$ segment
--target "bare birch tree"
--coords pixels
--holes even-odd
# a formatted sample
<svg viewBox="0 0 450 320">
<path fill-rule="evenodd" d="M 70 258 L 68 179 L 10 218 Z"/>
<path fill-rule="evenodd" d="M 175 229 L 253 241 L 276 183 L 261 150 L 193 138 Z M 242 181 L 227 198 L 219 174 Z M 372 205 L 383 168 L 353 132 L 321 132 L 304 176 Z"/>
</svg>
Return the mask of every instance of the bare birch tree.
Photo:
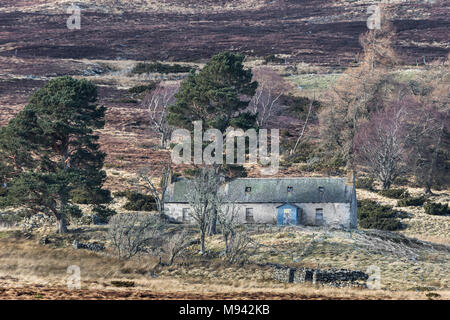
<svg viewBox="0 0 450 320">
<path fill-rule="evenodd" d="M 148 115 L 149 113 L 151 127 L 160 135 L 160 147 L 165 148 L 170 137 L 172 131 L 171 127 L 166 120 L 168 112 L 168 107 L 175 102 L 175 95 L 178 91 L 179 87 L 179 83 L 173 84 L 161 84 L 161 83 L 145 97 L 143 101 L 143 105 L 148 109 Z"/>
<path fill-rule="evenodd" d="M 391 185 L 395 178 L 406 172 L 405 160 L 406 152 L 406 144 L 408 140 L 407 120 L 408 114 L 407 106 L 403 104 L 373 114 L 369 122 L 363 124 L 355 137 L 354 144 L 357 162 L 368 169 L 371 175 L 378 178 L 382 184 L 383 189 L 388 189 Z"/>
<path fill-rule="evenodd" d="M 217 198 L 216 200 L 217 191 L 220 185 L 220 179 L 214 169 L 203 167 L 191 182 L 190 189 L 186 194 L 186 198 L 190 205 L 191 209 L 190 215 L 193 220 L 199 229 L 200 236 L 201 254 L 205 254 L 205 238 L 208 232 L 212 217 L 216 208 Z"/>
<path fill-rule="evenodd" d="M 217 215 L 217 219 L 224 239 L 225 247 L 225 254 L 229 254 L 233 246 L 233 243 L 237 232 L 237 228 L 240 226 L 239 219 L 239 208 L 236 203 L 230 202 L 226 203 L 220 195 L 216 204 L 218 208 Z"/>
<path fill-rule="evenodd" d="M 167 226 L 163 220 L 153 215 L 138 213 L 116 214 L 110 221 L 107 237 L 119 259 L 129 259 L 144 254 L 155 256 L 159 256 L 159 265 L 172 265 L 175 259 L 184 253 L 186 249 L 195 244 L 199 243 L 198 239 L 193 239 L 189 233 L 184 229 L 173 232 Z M 167 257 L 167 262 L 162 263 L 162 257 L 164 253 Z"/>
<path fill-rule="evenodd" d="M 144 182 L 143 187 L 152 195 L 155 200 L 156 204 L 160 217 L 165 217 L 165 201 L 164 197 L 165 193 L 171 182 L 173 174 L 172 165 L 170 161 L 163 167 L 161 177 L 159 181 L 159 186 L 155 183 L 154 178 L 149 168 L 142 168 L 139 172 L 139 178 Z"/>
<path fill-rule="evenodd" d="M 247 232 L 243 229 L 239 219 L 239 205 L 230 199 L 225 200 L 223 193 L 217 197 L 217 203 L 216 205 L 218 209 L 217 218 L 224 240 L 225 246 L 224 257 L 228 263 L 244 263 L 252 253 L 251 248 L 255 251 L 258 247 L 254 241 L 248 236 Z"/>
<path fill-rule="evenodd" d="M 109 223 L 109 227 L 107 237 L 119 259 L 130 259 L 135 256 L 144 253 L 153 253 L 159 248 L 162 243 L 161 238 L 164 227 L 162 220 L 153 215 L 137 213 L 130 213 L 126 214 L 118 214 L 112 217 Z"/>
<path fill-rule="evenodd" d="M 257 125 L 260 127 L 264 127 L 267 123 L 268 119 L 272 116 L 281 105 L 281 95 L 286 92 L 289 86 L 285 80 L 275 71 L 269 67 L 262 67 L 253 70 L 254 78 L 258 83 L 258 86 L 255 93 L 250 102 L 249 107 L 251 112 L 257 115 Z"/>
<path fill-rule="evenodd" d="M 296 142 L 293 148 L 290 152 L 291 155 L 295 153 L 297 148 L 301 141 L 303 137 L 308 124 L 313 106 L 315 99 L 315 90 L 314 93 L 314 97 L 310 102 L 308 109 L 308 112 L 300 134 L 296 141 Z"/>
<path fill-rule="evenodd" d="M 176 257 L 180 256 L 191 246 L 199 243 L 198 239 L 192 239 L 189 233 L 185 230 L 176 233 L 167 238 L 163 246 L 163 250 L 165 251 L 168 256 L 167 261 L 167 265 L 172 265 Z"/>
</svg>

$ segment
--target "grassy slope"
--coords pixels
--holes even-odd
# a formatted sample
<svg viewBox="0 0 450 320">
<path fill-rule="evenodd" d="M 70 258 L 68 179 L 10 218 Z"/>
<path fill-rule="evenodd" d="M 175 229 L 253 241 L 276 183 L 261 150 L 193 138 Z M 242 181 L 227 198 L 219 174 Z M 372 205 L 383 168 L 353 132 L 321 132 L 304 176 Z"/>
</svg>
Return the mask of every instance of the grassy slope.
<svg viewBox="0 0 450 320">
<path fill-rule="evenodd" d="M 157 277 L 151 277 L 148 272 L 153 268 L 155 261 L 143 258 L 139 261 L 120 262 L 115 259 L 83 250 L 75 250 L 70 247 L 54 248 L 53 245 L 43 246 L 32 240 L 16 239 L 3 233 L 0 242 L 0 291 L 4 291 L 0 297 L 7 298 L 21 294 L 20 298 L 49 298 L 54 296 L 77 298 L 103 298 L 118 292 L 124 294 L 125 290 L 131 298 L 142 298 L 143 293 L 152 294 L 146 298 L 157 297 L 176 298 L 193 296 L 223 298 L 269 298 L 296 299 L 357 298 L 368 299 L 385 298 L 406 299 L 410 298 L 425 299 L 426 295 L 422 290 L 432 290 L 439 293 L 442 298 L 449 298 L 448 286 L 449 282 L 445 267 L 449 262 L 449 252 L 437 247 L 433 249 L 418 244 L 413 246 L 399 244 L 389 239 L 383 240 L 377 236 L 369 237 L 363 232 L 353 233 L 351 237 L 346 233 L 337 231 L 325 233 L 309 230 L 269 234 L 261 234 L 253 238 L 274 249 L 261 250 L 254 258 L 259 261 L 275 261 L 288 263 L 283 254 L 296 251 L 309 241 L 312 233 L 316 234 L 317 240 L 309 254 L 305 256 L 303 262 L 315 264 L 320 260 L 321 266 L 330 265 L 338 267 L 359 267 L 375 264 L 381 267 L 382 282 L 383 290 L 339 289 L 306 285 L 278 283 L 270 279 L 270 269 L 249 264 L 242 267 L 222 265 L 217 259 L 206 261 L 202 259 L 193 259 L 189 265 L 182 265 L 156 270 Z M 66 270 L 69 265 L 79 265 L 82 273 L 82 291 L 70 291 L 65 288 L 67 276 Z M 137 284 L 131 289 L 113 288 L 110 281 L 118 279 L 132 279 Z M 404 251 L 417 257 L 418 263 L 408 261 Z M 374 240 L 378 238 L 378 244 L 374 247 Z M 210 243 L 209 248 L 214 249 L 214 243 Z"/>
<path fill-rule="evenodd" d="M 216 294 L 223 297 L 225 292 L 231 292 L 236 297 L 244 292 L 267 292 L 271 294 L 291 295 L 298 298 L 303 294 L 305 298 L 325 296 L 336 298 L 354 297 L 369 298 L 381 297 L 390 298 L 426 298 L 425 293 L 431 290 L 439 292 L 443 297 L 449 294 L 450 274 L 449 218 L 425 215 L 422 208 L 401 208 L 412 216 L 402 221 L 408 225 L 405 230 L 395 233 L 366 230 L 326 230 L 310 227 L 283 229 L 274 228 L 251 234 L 252 239 L 260 245 L 250 260 L 249 264 L 242 267 L 223 265 L 218 255 L 223 249 L 223 243 L 219 235 L 209 239 L 207 246 L 213 259 L 202 259 L 193 252 L 175 266 L 154 269 L 157 260 L 146 258 L 125 262 L 117 260 L 113 257 L 70 248 L 74 238 L 84 242 L 97 240 L 104 241 L 106 229 L 102 227 L 73 226 L 75 232 L 63 237 L 51 236 L 52 244 L 45 246 L 37 244 L 39 233 L 29 240 L 15 237 L 12 231 L 0 232 L 0 286 L 11 288 L 17 284 L 28 286 L 45 283 L 52 287 L 64 285 L 67 267 L 73 264 L 81 266 L 85 294 L 104 290 L 119 289 L 111 287 L 110 281 L 116 279 L 133 279 L 136 283 L 136 290 L 149 290 L 155 294 L 173 292 Z M 366 271 L 371 266 L 380 267 L 382 291 L 347 289 L 315 288 L 310 285 L 293 285 L 281 284 L 271 280 L 271 268 L 258 266 L 268 262 L 297 266 L 328 268 L 345 268 Z M 357 197 L 374 199 L 385 204 L 395 205 L 395 201 L 382 197 L 375 193 L 360 190 Z M 443 202 L 448 200 L 448 196 L 443 192 L 433 200 Z M 124 199 L 119 198 L 114 205 L 119 211 Z M 157 275 L 156 279 L 149 276 L 152 269 Z M 48 230 L 41 230 L 41 234 L 49 234 Z M 413 194 L 420 190 L 410 189 Z"/>
</svg>

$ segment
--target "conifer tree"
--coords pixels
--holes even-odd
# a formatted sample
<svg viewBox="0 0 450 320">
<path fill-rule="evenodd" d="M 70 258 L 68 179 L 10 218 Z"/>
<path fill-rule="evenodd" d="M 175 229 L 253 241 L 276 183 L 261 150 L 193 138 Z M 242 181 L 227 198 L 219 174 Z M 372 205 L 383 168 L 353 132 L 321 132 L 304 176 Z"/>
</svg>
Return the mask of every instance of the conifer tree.
<svg viewBox="0 0 450 320">
<path fill-rule="evenodd" d="M 78 80 L 67 76 L 52 80 L 32 95 L 26 107 L 0 132 L 0 153 L 3 166 L 8 169 L 2 177 L 7 183 L 7 195 L 8 203 L 29 208 L 31 212 L 52 215 L 56 218 L 59 233 L 67 233 L 67 215 L 81 215 L 80 209 L 71 200 L 71 191 L 78 189 L 88 190 L 91 195 L 106 191 L 101 189 L 106 176 L 105 172 L 102 170 L 105 154 L 99 150 L 98 137 L 93 131 L 104 127 L 105 107 L 97 105 L 97 88 L 88 80 Z"/>
<path fill-rule="evenodd" d="M 179 91 L 176 95 L 176 103 L 169 108 L 168 120 L 171 125 L 187 129 L 193 129 L 193 121 L 202 120 L 204 129 L 215 128 L 223 132 L 230 126 L 238 127 L 244 129 L 255 127 L 257 117 L 246 110 L 251 98 L 254 94 L 257 87 L 257 82 L 252 81 L 252 71 L 249 69 L 244 69 L 243 63 L 244 59 L 244 55 L 227 52 L 222 52 L 212 57 L 201 71 L 197 73 L 192 72 L 181 84 Z"/>
</svg>

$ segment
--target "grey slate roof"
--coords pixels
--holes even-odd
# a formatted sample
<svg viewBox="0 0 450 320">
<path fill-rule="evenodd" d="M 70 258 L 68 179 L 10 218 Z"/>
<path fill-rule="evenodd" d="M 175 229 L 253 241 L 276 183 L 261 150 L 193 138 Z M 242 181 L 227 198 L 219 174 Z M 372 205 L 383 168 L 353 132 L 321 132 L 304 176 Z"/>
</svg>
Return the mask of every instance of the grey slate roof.
<svg viewBox="0 0 450 320">
<path fill-rule="evenodd" d="M 282 203 L 286 202 L 295 203 L 347 203 L 351 202 L 351 196 L 352 186 L 347 186 L 344 178 L 240 178 L 227 182 L 221 191 L 230 201 L 234 201 L 240 203 Z M 189 189 L 190 181 L 186 179 L 182 179 L 172 184 L 168 189 L 165 196 L 166 203 L 180 203 L 187 202 L 186 197 L 186 193 Z M 246 187 L 251 187 L 251 192 L 245 192 Z M 287 187 L 292 187 L 292 192 L 287 192 Z"/>
</svg>

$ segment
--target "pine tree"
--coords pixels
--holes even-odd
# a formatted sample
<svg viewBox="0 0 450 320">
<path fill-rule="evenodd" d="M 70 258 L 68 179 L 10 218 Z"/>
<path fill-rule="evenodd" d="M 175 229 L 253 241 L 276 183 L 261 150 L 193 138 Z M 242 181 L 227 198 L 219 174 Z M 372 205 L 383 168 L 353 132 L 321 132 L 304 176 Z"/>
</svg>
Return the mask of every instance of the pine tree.
<svg viewBox="0 0 450 320">
<path fill-rule="evenodd" d="M 14 118 L 2 132 L 0 148 L 7 166 L 13 174 L 9 179 L 7 190 L 8 203 L 28 207 L 32 212 L 53 215 L 57 221 L 59 233 L 67 233 L 67 215 L 81 215 L 80 209 L 71 201 L 71 192 L 76 189 L 87 189 L 90 193 L 103 192 L 101 188 L 106 177 L 106 173 L 102 170 L 105 154 L 99 150 L 98 137 L 93 130 L 103 128 L 105 107 L 97 105 L 97 88 L 88 80 L 77 80 L 70 77 L 62 77 L 50 81 L 42 88 L 33 94 L 25 108 Z"/>
<path fill-rule="evenodd" d="M 212 57 L 201 71 L 197 73 L 192 72 L 181 84 L 179 91 L 176 95 L 176 103 L 169 108 L 168 123 L 174 126 L 192 130 L 193 128 L 193 121 L 202 120 L 204 129 L 215 128 L 224 133 L 228 126 L 233 126 L 245 129 L 255 127 L 257 117 L 246 110 L 251 98 L 254 94 L 257 87 L 257 82 L 252 81 L 252 73 L 250 69 L 244 69 L 243 63 L 244 59 L 243 55 L 226 52 L 222 52 Z"/>
</svg>

